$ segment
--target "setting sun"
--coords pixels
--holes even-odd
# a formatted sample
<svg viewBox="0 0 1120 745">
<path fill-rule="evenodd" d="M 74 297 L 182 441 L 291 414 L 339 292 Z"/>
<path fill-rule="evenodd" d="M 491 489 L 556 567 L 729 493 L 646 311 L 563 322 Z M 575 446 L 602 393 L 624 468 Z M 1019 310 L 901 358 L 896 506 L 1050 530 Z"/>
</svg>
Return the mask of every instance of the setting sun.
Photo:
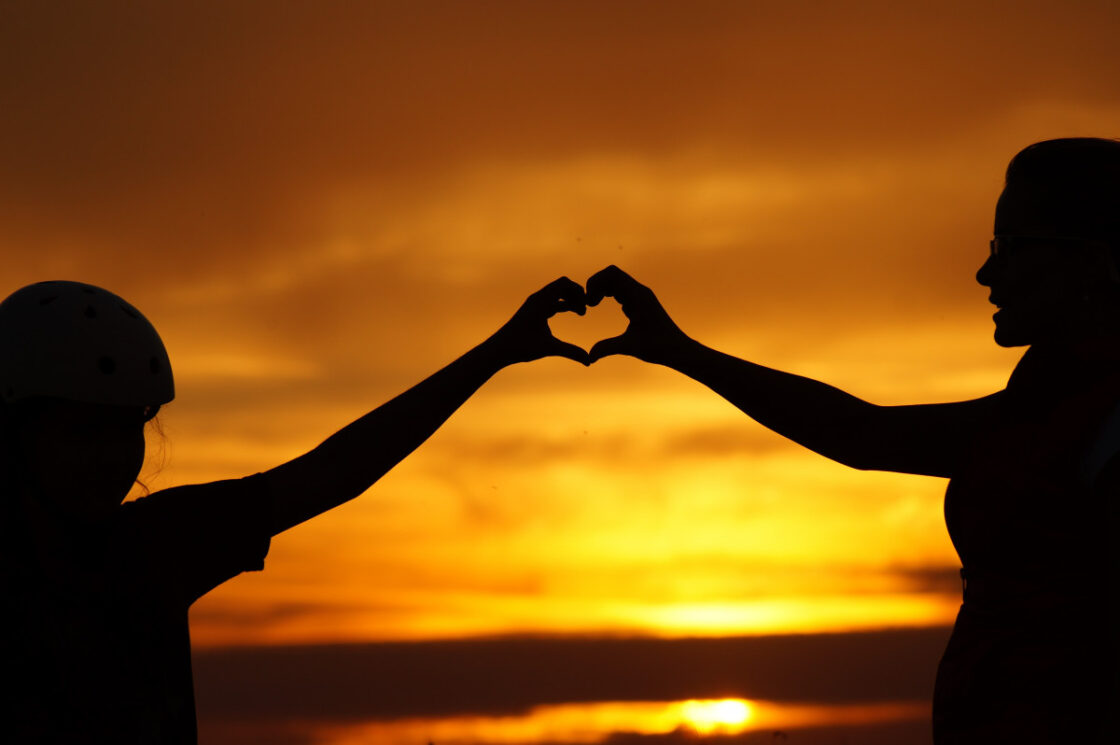
<svg viewBox="0 0 1120 745">
<path fill-rule="evenodd" d="M 686 725 L 701 735 L 717 733 L 724 734 L 732 734 L 742 731 L 752 718 L 752 709 L 748 703 L 740 699 L 725 699 L 721 700 L 690 700 L 681 704 L 682 719 Z"/>
</svg>

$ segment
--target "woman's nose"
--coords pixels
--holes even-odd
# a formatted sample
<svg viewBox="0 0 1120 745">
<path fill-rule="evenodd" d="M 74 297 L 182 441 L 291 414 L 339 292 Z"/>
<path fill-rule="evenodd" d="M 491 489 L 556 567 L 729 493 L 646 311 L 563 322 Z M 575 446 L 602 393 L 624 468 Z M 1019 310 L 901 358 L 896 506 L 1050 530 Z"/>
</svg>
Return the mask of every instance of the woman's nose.
<svg viewBox="0 0 1120 745">
<path fill-rule="evenodd" d="M 995 257 L 989 256 L 976 272 L 976 281 L 983 286 L 991 286 L 993 277 L 994 269 L 993 265 Z"/>
</svg>

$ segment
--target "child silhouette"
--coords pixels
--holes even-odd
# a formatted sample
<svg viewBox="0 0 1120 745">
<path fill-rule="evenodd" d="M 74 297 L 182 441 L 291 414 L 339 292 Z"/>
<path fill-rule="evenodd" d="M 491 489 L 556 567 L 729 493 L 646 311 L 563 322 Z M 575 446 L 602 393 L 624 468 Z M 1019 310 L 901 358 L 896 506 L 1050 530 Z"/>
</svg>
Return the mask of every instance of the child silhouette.
<svg viewBox="0 0 1120 745">
<path fill-rule="evenodd" d="M 557 312 L 585 313 L 583 287 L 563 277 L 534 294 L 498 332 L 444 369 L 337 432 L 313 450 L 271 470 L 242 479 L 172 488 L 122 504 L 145 458 L 144 424 L 174 397 L 171 365 L 159 335 L 141 313 L 116 295 L 95 286 L 65 281 L 43 282 L 16 291 L 0 304 L 0 444 L 2 615 L 5 741 L 24 743 L 193 743 L 197 741 L 187 613 L 195 599 L 242 571 L 262 569 L 272 536 L 362 493 L 427 438 L 492 375 L 507 365 L 555 355 L 588 364 L 586 351 L 553 338 L 546 320 Z"/>
</svg>

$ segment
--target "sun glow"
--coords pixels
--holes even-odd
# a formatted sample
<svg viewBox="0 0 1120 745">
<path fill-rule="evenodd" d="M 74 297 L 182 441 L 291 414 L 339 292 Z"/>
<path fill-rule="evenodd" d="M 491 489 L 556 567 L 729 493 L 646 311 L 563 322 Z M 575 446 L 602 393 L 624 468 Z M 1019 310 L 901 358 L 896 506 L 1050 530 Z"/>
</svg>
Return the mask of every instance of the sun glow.
<svg viewBox="0 0 1120 745">
<path fill-rule="evenodd" d="M 404 719 L 320 726 L 303 731 L 293 722 L 291 733 L 302 732 L 303 738 L 321 745 L 412 745 L 428 741 L 443 745 L 524 745 L 528 743 L 565 742 L 574 745 L 597 745 L 608 742 L 614 734 L 653 736 L 681 732 L 700 738 L 717 738 L 751 731 L 790 730 L 797 728 L 919 721 L 930 716 L 927 702 L 907 702 L 831 705 L 786 703 L 729 698 L 725 699 L 695 699 L 668 702 L 624 701 L 538 706 L 521 715 Z"/>
<path fill-rule="evenodd" d="M 681 719 L 689 727 L 702 735 L 709 735 L 714 733 L 733 734 L 744 730 L 752 718 L 752 709 L 746 701 L 739 699 L 723 699 L 721 700 L 691 700 L 683 702 L 680 706 Z"/>
</svg>

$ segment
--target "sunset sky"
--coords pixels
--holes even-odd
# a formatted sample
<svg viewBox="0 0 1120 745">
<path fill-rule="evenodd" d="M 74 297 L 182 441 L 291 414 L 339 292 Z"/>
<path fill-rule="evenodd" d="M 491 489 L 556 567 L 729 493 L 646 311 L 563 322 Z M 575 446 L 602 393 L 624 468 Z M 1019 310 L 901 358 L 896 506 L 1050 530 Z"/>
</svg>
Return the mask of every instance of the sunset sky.
<svg viewBox="0 0 1120 745">
<path fill-rule="evenodd" d="M 163 410 L 144 479 L 152 489 L 260 472 L 309 450 L 333 431 L 448 363 L 496 330 L 530 293 L 562 274 L 579 281 L 614 262 L 654 289 L 682 329 L 710 346 L 763 364 L 819 378 L 879 404 L 951 401 L 999 390 L 1022 351 L 995 347 L 986 290 L 976 284 L 1006 163 L 1025 144 L 1060 135 L 1120 136 L 1120 7 L 1114 2 L 698 2 L 422 2 L 0 3 L 0 296 L 34 280 L 73 279 L 108 287 L 141 308 L 161 332 L 176 372 L 177 399 Z M 847 470 L 772 435 L 700 385 L 668 370 L 612 357 L 588 369 L 554 358 L 499 373 L 431 440 L 358 500 L 275 538 L 265 572 L 238 577 L 195 604 L 191 627 L 196 648 L 445 640 L 509 634 L 648 635 L 659 638 L 758 636 L 948 626 L 959 602 L 958 565 L 941 518 L 942 480 Z M 587 347 L 626 324 L 611 300 L 585 317 L 554 318 L 556 334 Z"/>
</svg>

